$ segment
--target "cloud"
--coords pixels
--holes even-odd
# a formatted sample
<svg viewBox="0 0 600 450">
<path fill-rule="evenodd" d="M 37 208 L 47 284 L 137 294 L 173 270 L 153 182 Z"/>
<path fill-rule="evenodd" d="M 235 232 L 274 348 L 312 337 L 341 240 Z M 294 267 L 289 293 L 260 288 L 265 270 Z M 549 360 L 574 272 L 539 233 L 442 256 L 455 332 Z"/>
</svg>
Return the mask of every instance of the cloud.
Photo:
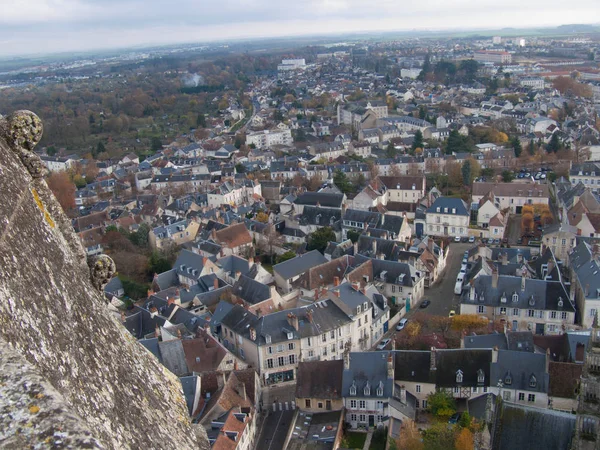
<svg viewBox="0 0 600 450">
<path fill-rule="evenodd" d="M 384 31 L 473 28 L 536 27 L 566 23 L 583 23 L 597 20 L 597 0 L 582 0 L 568 5 L 562 0 L 505 0 L 501 3 L 494 0 L 422 0 L 418 2 L 400 2 L 396 0 L 299 0 L 292 1 L 278 0 L 127 0 L 0 0 L 0 41 L 7 43 L 0 48 L 0 55 L 19 53 L 32 53 L 162 44 L 290 35 L 345 33 L 363 31 Z"/>
</svg>

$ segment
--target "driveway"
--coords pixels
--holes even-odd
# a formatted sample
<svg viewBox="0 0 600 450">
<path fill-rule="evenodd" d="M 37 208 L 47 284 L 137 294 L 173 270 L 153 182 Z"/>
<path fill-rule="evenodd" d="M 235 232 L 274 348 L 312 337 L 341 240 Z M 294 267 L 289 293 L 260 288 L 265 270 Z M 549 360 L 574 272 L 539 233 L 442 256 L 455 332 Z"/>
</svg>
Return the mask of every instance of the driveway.
<svg viewBox="0 0 600 450">
<path fill-rule="evenodd" d="M 431 303 L 426 309 L 421 309 L 417 306 L 405 316 L 409 317 L 417 311 L 422 311 L 429 314 L 436 315 L 447 316 L 453 308 L 458 314 L 459 310 L 459 296 L 453 294 L 457 276 L 459 272 L 464 252 L 477 244 L 463 243 L 451 243 L 449 253 L 447 257 L 446 266 L 443 274 L 433 286 L 425 289 L 423 298 L 431 301 Z"/>
<path fill-rule="evenodd" d="M 284 448 L 285 440 L 294 415 L 294 410 L 288 410 L 284 409 L 280 411 L 278 408 L 275 412 L 271 411 L 265 420 L 262 426 L 262 431 L 256 444 L 255 448 L 261 450 L 279 450 Z"/>
<path fill-rule="evenodd" d="M 513 246 L 518 245 L 517 242 L 521 235 L 521 215 L 514 214 L 510 214 L 509 219 L 507 233 L 506 231 L 506 236 L 508 239 L 509 245 Z"/>
</svg>

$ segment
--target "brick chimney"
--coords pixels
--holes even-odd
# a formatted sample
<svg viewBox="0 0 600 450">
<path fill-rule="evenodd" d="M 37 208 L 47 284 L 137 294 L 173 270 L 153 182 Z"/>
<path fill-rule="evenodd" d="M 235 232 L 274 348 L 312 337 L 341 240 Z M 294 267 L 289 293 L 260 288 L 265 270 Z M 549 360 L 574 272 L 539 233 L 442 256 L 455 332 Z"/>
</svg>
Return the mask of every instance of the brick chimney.
<svg viewBox="0 0 600 450">
<path fill-rule="evenodd" d="M 254 264 L 254 259 L 253 257 L 249 257 L 248 260 L 249 265 L 251 268 Z"/>
<path fill-rule="evenodd" d="M 294 328 L 294 330 L 298 331 L 299 324 L 298 323 L 298 318 L 295 314 L 291 313 L 288 313 L 287 316 L 287 320 L 289 325 Z"/>
<path fill-rule="evenodd" d="M 216 242 L 217 237 L 216 234 L 216 230 L 214 227 L 211 232 L 211 239 Z"/>
<path fill-rule="evenodd" d="M 213 286 L 215 290 L 219 288 L 219 279 L 216 277 L 215 277 L 213 282 Z"/>
<path fill-rule="evenodd" d="M 339 298 L 340 297 L 340 293 L 339 289 L 335 289 L 334 291 L 333 289 L 333 294 L 337 297 Z"/>
<path fill-rule="evenodd" d="M 499 273 L 498 268 L 494 266 L 492 270 L 492 288 L 496 288 L 498 287 L 498 283 Z"/>
<path fill-rule="evenodd" d="M 360 289 L 360 283 L 358 282 L 352 282 L 352 287 L 355 291 L 359 291 Z"/>
<path fill-rule="evenodd" d="M 333 284 L 335 288 L 336 287 L 340 285 L 340 280 L 338 276 L 334 276 L 333 280 Z"/>
<path fill-rule="evenodd" d="M 430 354 L 430 370 L 436 370 L 436 349 L 435 347 L 431 347 Z"/>
<path fill-rule="evenodd" d="M 525 290 L 526 285 L 526 281 L 525 270 L 522 270 L 521 277 L 521 291 L 524 292 Z"/>
<path fill-rule="evenodd" d="M 235 280 L 237 281 L 239 279 L 241 275 L 241 271 L 236 271 L 235 274 Z"/>
<path fill-rule="evenodd" d="M 312 323 L 312 310 L 308 310 L 306 313 L 307 320 L 311 323 Z"/>
</svg>

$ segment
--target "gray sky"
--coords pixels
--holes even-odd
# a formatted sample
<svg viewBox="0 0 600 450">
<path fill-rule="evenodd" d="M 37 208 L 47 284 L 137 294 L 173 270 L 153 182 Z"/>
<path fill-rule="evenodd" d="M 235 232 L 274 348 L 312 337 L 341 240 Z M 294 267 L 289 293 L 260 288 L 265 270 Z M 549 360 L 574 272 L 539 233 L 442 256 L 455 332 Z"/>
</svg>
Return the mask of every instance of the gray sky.
<svg viewBox="0 0 600 450">
<path fill-rule="evenodd" d="M 562 0 L 423 0 L 419 1 L 385 0 L 105 0 L 0 0 L 0 55 L 24 54 L 186 42 L 197 42 L 235 38 L 339 33 L 343 32 L 472 28 L 536 27 L 575 23 L 600 23 L 600 8 L 597 0 L 579 0 L 573 3 Z"/>
</svg>

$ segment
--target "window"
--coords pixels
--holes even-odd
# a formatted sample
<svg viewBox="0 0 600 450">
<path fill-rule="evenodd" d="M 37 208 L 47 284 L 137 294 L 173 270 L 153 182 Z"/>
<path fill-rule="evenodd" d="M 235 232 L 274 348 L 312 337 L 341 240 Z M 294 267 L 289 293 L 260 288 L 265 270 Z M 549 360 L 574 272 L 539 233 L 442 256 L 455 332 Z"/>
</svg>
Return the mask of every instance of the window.
<svg viewBox="0 0 600 450">
<path fill-rule="evenodd" d="M 529 394 L 528 397 L 528 401 L 531 402 L 535 402 L 535 394 Z"/>
<path fill-rule="evenodd" d="M 512 296 L 512 301 L 514 302 L 518 302 L 519 298 L 518 294 L 514 293 Z"/>
<path fill-rule="evenodd" d="M 536 312 L 536 317 L 539 318 L 544 318 L 544 311 L 539 310 L 537 311 Z"/>
<path fill-rule="evenodd" d="M 323 408 L 323 404 L 322 402 L 318 402 L 318 408 L 321 409 Z"/>
<path fill-rule="evenodd" d="M 354 381 L 353 382 L 350 388 L 350 395 L 355 396 L 356 394 L 356 385 Z"/>
<path fill-rule="evenodd" d="M 350 418 L 352 422 L 356 422 L 357 418 L 357 415 L 356 414 L 352 414 L 351 413 Z"/>
<path fill-rule="evenodd" d="M 392 293 L 395 293 L 395 285 L 392 285 L 391 288 Z"/>
<path fill-rule="evenodd" d="M 478 313 L 480 314 L 484 314 L 485 312 L 485 307 L 483 305 L 479 305 L 478 308 Z"/>
<path fill-rule="evenodd" d="M 305 399 L 305 407 L 307 408 L 311 408 L 311 400 L 309 399 Z"/>
<path fill-rule="evenodd" d="M 550 318 L 552 319 L 556 319 L 557 317 L 557 312 L 555 311 L 551 311 L 550 314 Z"/>
<path fill-rule="evenodd" d="M 456 382 L 458 383 L 462 383 L 463 381 L 463 372 L 460 370 L 459 369 L 456 373 Z"/>
<path fill-rule="evenodd" d="M 562 239 L 562 246 L 565 246 L 566 244 L 566 239 Z"/>
<path fill-rule="evenodd" d="M 362 312 L 361 307 L 362 306 L 357 306 L 357 314 L 360 314 Z"/>
<path fill-rule="evenodd" d="M 482 369 L 479 369 L 477 372 L 477 379 L 478 383 L 483 383 L 485 380 L 485 374 Z"/>
<path fill-rule="evenodd" d="M 563 320 L 567 320 L 568 314 L 567 316 L 567 312 L 561 312 L 561 319 Z"/>
<path fill-rule="evenodd" d="M 362 326 L 361 319 L 360 317 L 358 320 L 358 325 L 359 327 Z"/>
<path fill-rule="evenodd" d="M 277 352 L 279 353 L 284 351 L 284 347 L 283 344 L 279 344 L 277 347 Z"/>
<path fill-rule="evenodd" d="M 335 330 L 332 330 L 330 333 L 330 338 L 333 339 L 335 338 Z"/>
<path fill-rule="evenodd" d="M 427 408 L 427 400 L 423 400 L 422 403 L 422 408 L 425 409 Z"/>
<path fill-rule="evenodd" d="M 554 324 L 547 324 L 548 331 L 549 333 L 553 333 L 556 332 L 556 325 Z"/>
<path fill-rule="evenodd" d="M 333 344 L 331 344 L 331 353 L 335 353 L 336 352 L 336 348 L 335 343 Z"/>
<path fill-rule="evenodd" d="M 359 409 L 366 409 L 366 401 L 364 400 L 360 400 L 359 403 Z"/>
<path fill-rule="evenodd" d="M 269 346 L 267 350 L 268 355 L 269 354 L 272 354 L 273 352 L 273 350 L 271 346 Z"/>
<path fill-rule="evenodd" d="M 418 410 L 419 406 L 419 400 L 415 400 L 415 408 L 417 408 Z"/>
<path fill-rule="evenodd" d="M 415 388 L 417 393 L 421 393 L 421 385 L 416 385 L 416 387 Z"/>
<path fill-rule="evenodd" d="M 308 356 L 310 357 L 314 357 L 314 352 L 313 350 L 309 350 L 308 352 Z"/>
<path fill-rule="evenodd" d="M 295 343 L 289 343 L 288 345 L 288 349 L 290 350 L 294 350 L 295 345 L 293 344 Z"/>
<path fill-rule="evenodd" d="M 523 393 L 519 393 L 518 396 L 518 400 L 520 401 L 524 401 L 525 397 L 525 394 Z"/>
<path fill-rule="evenodd" d="M 456 394 L 460 393 L 459 392 L 459 387 L 454 387 L 453 392 Z"/>
<path fill-rule="evenodd" d="M 368 381 L 364 388 L 364 395 L 366 396 L 370 396 L 370 385 Z"/>
<path fill-rule="evenodd" d="M 535 313 L 535 311 L 530 309 L 529 311 L 528 309 L 527 315 L 528 313 L 528 317 L 534 317 Z"/>
<path fill-rule="evenodd" d="M 596 309 L 592 308 L 591 310 L 590 308 L 590 315 L 591 317 L 595 317 L 596 315 Z"/>
<path fill-rule="evenodd" d="M 365 324 L 368 323 L 368 315 L 366 315 L 365 314 L 364 319 Z"/>
<path fill-rule="evenodd" d="M 322 342 L 326 342 L 327 340 L 325 332 L 322 336 Z"/>
<path fill-rule="evenodd" d="M 310 337 L 308 338 L 307 339 L 307 344 L 308 346 L 312 346 L 312 341 Z"/>
<path fill-rule="evenodd" d="M 355 400 L 351 400 L 350 402 L 350 406 L 352 409 L 356 409 L 357 407 L 357 401 Z"/>
<path fill-rule="evenodd" d="M 529 381 L 529 385 L 531 388 L 535 388 L 537 384 L 537 381 L 535 376 L 533 375 L 532 374 Z"/>
<path fill-rule="evenodd" d="M 478 393 L 478 389 L 480 388 L 476 387 L 473 387 L 472 389 L 472 393 L 476 394 Z"/>
<path fill-rule="evenodd" d="M 368 417 L 364 414 L 360 414 L 359 417 L 359 422 L 364 423 L 366 423 L 366 417 Z"/>
<path fill-rule="evenodd" d="M 377 423 L 382 423 L 383 417 L 382 415 L 377 415 Z"/>
<path fill-rule="evenodd" d="M 519 309 L 517 308 L 513 308 L 512 313 L 513 316 L 519 316 Z"/>
<path fill-rule="evenodd" d="M 283 356 L 279 357 L 278 358 L 278 366 L 284 366 L 285 364 L 285 360 Z"/>
<path fill-rule="evenodd" d="M 483 387 L 483 393 L 487 393 L 488 391 L 488 387 Z"/>
<path fill-rule="evenodd" d="M 273 359 L 269 358 L 268 360 L 267 358 L 267 368 L 272 368 L 274 367 L 273 363 Z"/>
<path fill-rule="evenodd" d="M 510 373 L 507 373 L 504 380 L 504 384 L 507 385 L 511 385 L 512 383 L 512 377 Z"/>
<path fill-rule="evenodd" d="M 502 315 L 506 315 L 506 309 L 505 307 L 501 307 L 500 310 L 500 314 Z"/>
<path fill-rule="evenodd" d="M 295 364 L 295 355 L 291 354 L 293 355 L 289 355 L 289 364 Z"/>
</svg>

